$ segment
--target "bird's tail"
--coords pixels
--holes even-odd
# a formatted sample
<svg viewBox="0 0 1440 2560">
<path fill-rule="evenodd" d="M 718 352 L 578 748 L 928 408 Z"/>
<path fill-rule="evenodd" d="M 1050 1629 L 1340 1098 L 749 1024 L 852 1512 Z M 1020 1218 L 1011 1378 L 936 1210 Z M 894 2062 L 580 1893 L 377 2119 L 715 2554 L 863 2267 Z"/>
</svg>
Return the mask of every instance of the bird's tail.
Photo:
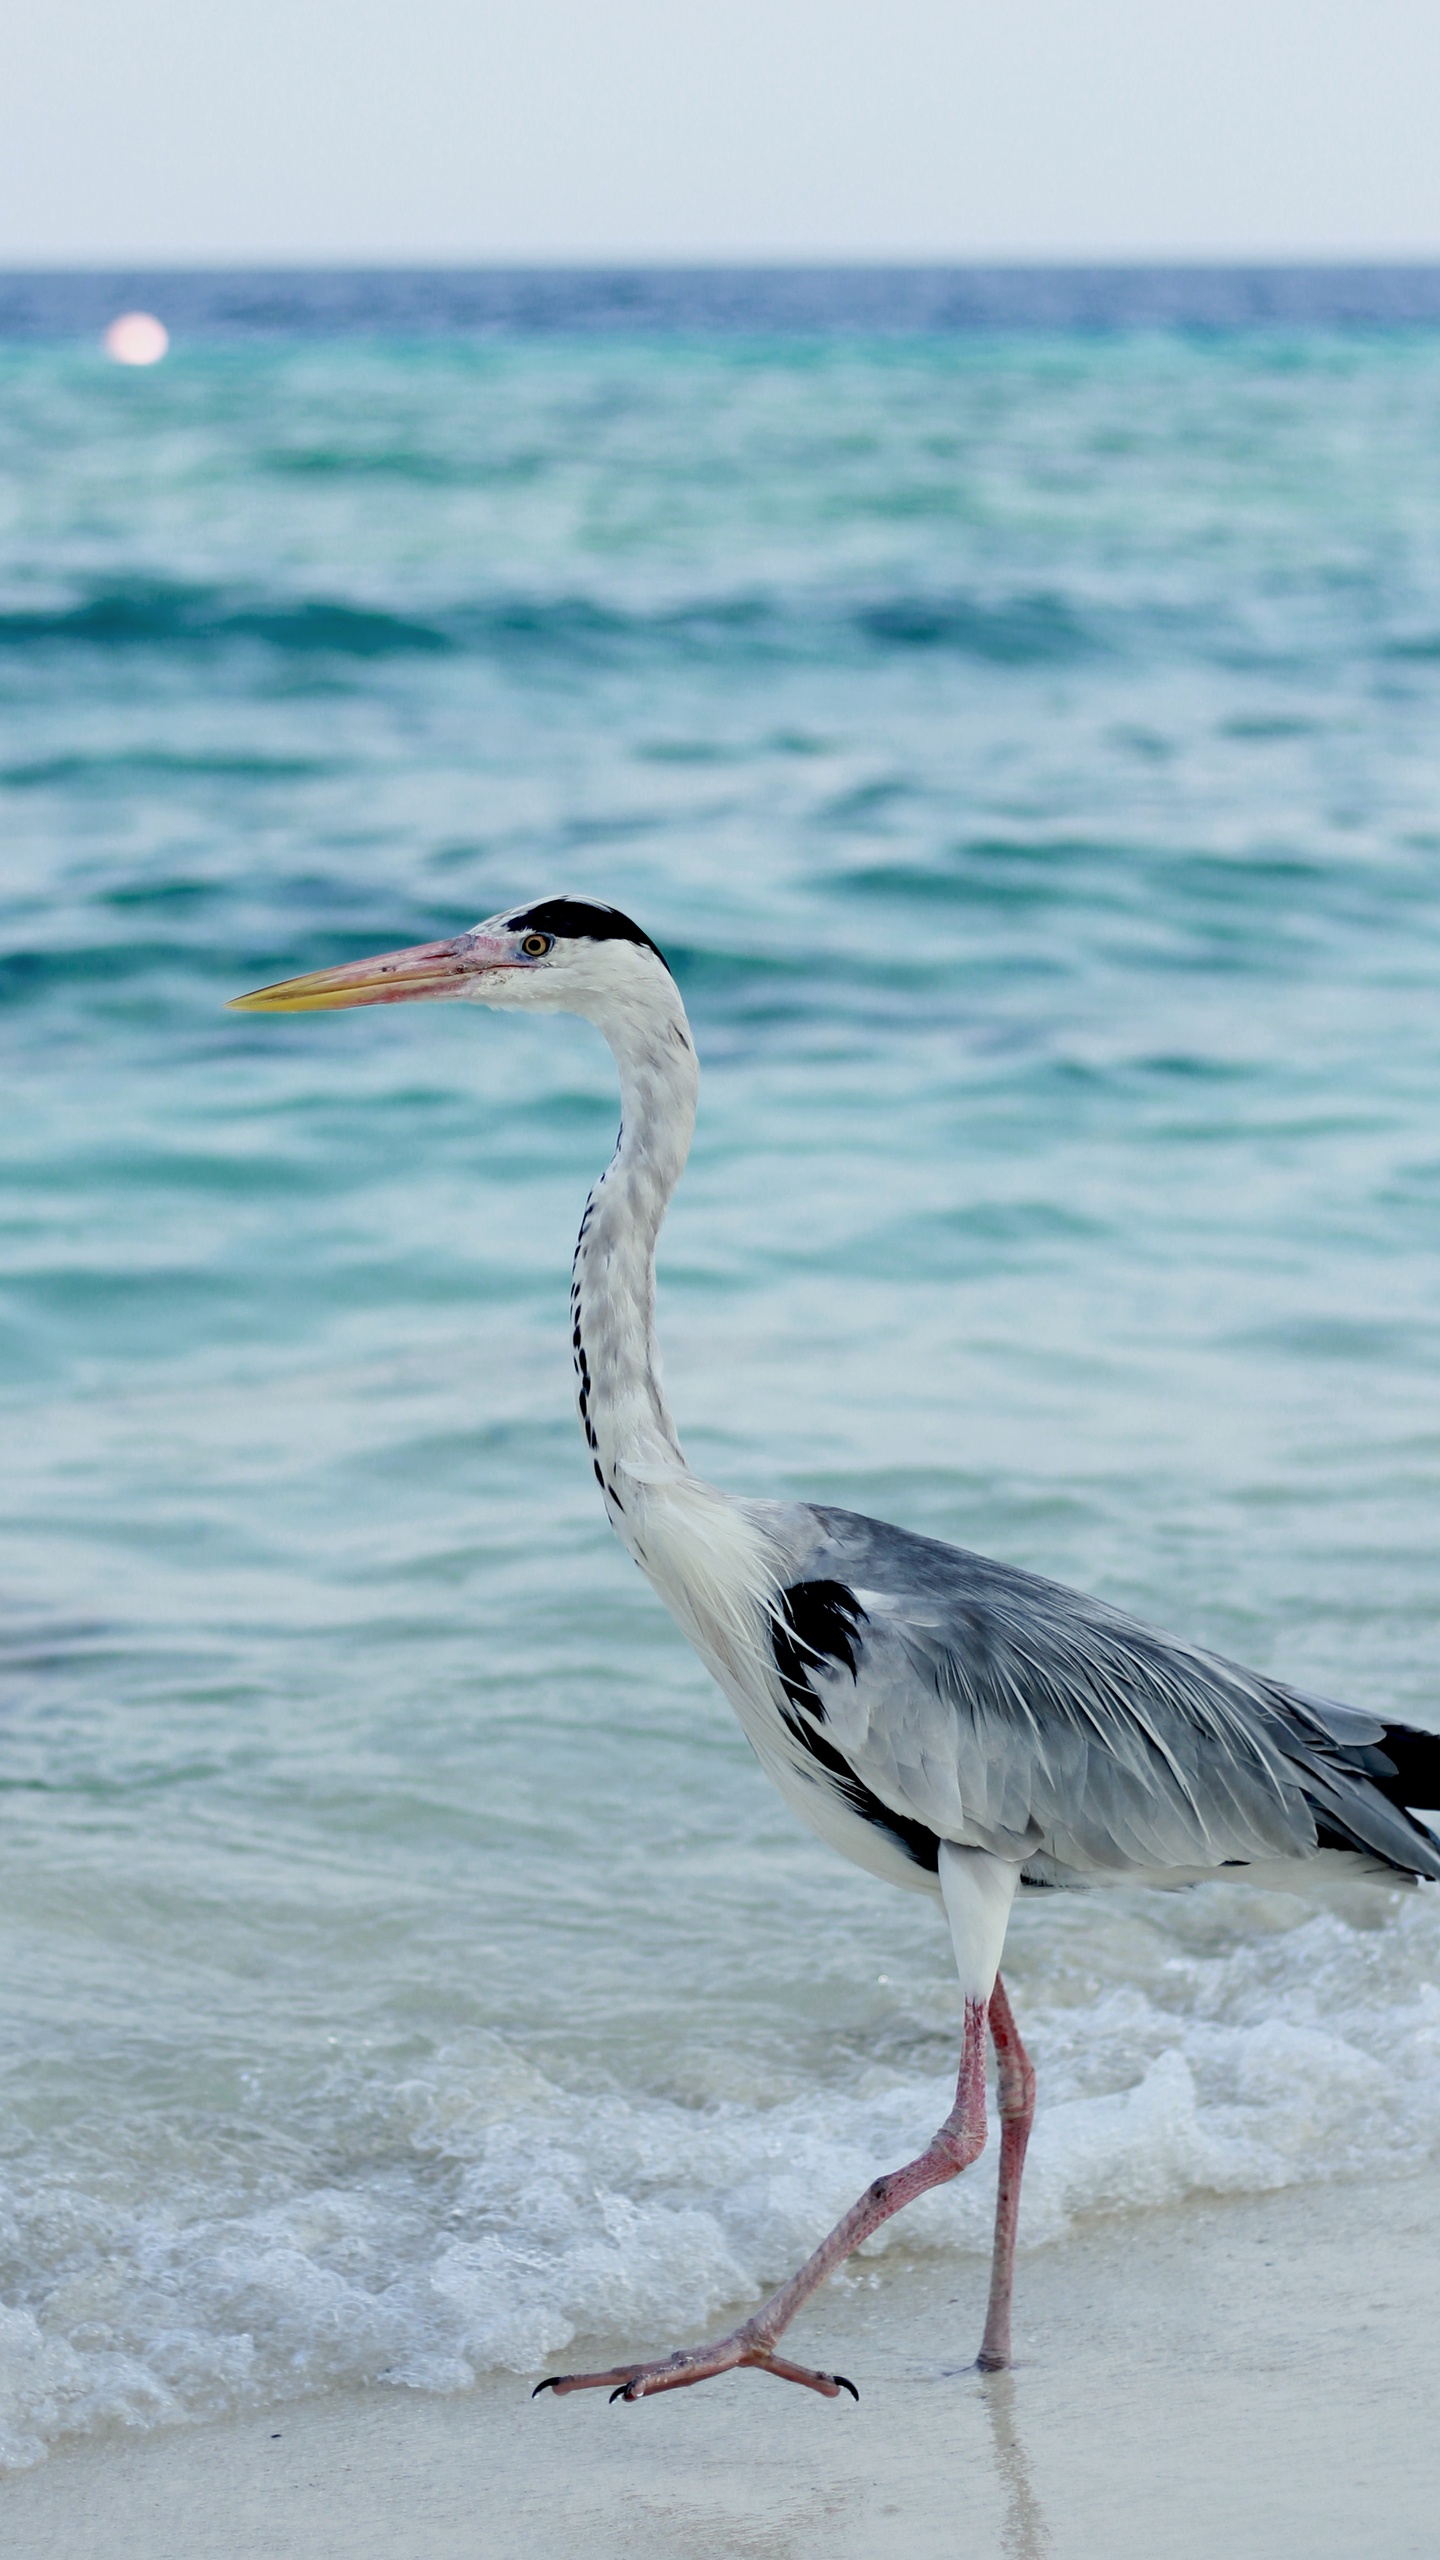
<svg viewBox="0 0 1440 2560">
<path fill-rule="evenodd" d="M 1323 1806 L 1312 1799 L 1322 1844 L 1376 1852 L 1399 1871 L 1440 1880 L 1440 1734 L 1397 1723 L 1384 1726 L 1375 1742 L 1342 1745 L 1329 1764 L 1340 1784 L 1326 1790 Z"/>
<path fill-rule="evenodd" d="M 1401 1724 L 1386 1725 L 1380 1748 L 1394 1766 L 1394 1777 L 1378 1777 L 1375 1782 L 1393 1805 L 1410 1816 L 1431 1840 L 1440 1840 L 1440 1735 Z"/>
</svg>

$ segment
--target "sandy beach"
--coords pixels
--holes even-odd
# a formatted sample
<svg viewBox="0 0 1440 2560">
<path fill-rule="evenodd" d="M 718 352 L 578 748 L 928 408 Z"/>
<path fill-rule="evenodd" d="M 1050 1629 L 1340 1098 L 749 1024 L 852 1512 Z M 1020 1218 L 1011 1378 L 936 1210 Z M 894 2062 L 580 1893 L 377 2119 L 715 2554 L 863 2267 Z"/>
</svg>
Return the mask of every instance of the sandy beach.
<svg viewBox="0 0 1440 2560">
<path fill-rule="evenodd" d="M 457 2560 L 474 2553 L 492 2560 L 856 2560 L 892 2553 L 910 2560 L 1211 2560 L 1324 2560 L 1329 2553 L 1393 2560 L 1434 2552 L 1440 2503 L 1440 2326 L 1434 2286 L 1440 2173 L 1374 2188 L 1334 2187 L 1113 2222 L 1023 2264 L 1018 2368 L 986 2381 L 961 2365 L 979 2322 L 979 2264 L 889 2266 L 833 2288 L 805 2325 L 804 2349 L 855 2373 L 863 2398 L 832 2405 L 746 2375 L 629 2411 L 591 2397 L 534 2404 L 518 2376 L 448 2399 L 377 2390 L 276 2408 L 239 2421 L 86 2442 L 0 2489 L 5 2549 L 13 2560 Z"/>
</svg>

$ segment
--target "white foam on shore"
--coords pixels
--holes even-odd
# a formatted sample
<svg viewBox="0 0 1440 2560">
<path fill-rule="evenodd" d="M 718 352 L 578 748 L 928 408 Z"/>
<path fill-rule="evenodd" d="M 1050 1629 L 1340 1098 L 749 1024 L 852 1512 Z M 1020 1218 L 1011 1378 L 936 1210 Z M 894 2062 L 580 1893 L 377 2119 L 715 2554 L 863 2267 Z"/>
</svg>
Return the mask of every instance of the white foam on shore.
<svg viewBox="0 0 1440 2560">
<path fill-rule="evenodd" d="M 779 2105 L 690 2108 L 654 2096 L 586 2095 L 556 2087 L 495 2039 L 483 2038 L 403 2082 L 356 2084 L 323 2149 L 297 2154 L 294 2177 L 224 2194 L 144 2164 L 85 2183 L 73 2167 L 0 2183 L 0 2231 L 9 2308 L 0 2308 L 0 2459 L 25 2466 L 63 2435 L 115 2423 L 149 2426 L 366 2380 L 446 2392 L 497 2366 L 530 2374 L 597 2332 L 657 2351 L 693 2335 L 791 2269 L 876 2171 L 920 2147 L 950 2103 L 950 2080 L 874 2068 L 849 2087 L 810 2090 Z M 1082 2217 L 1173 2204 L 1193 2194 L 1255 2192 L 1324 2178 L 1393 2175 L 1433 2155 L 1440 2132 L 1440 1895 L 1404 1900 L 1378 1930 L 1327 1913 L 1218 1957 L 1177 1955 L 1161 1970 L 1175 1997 L 1119 1986 L 1086 2005 L 1029 2014 L 1043 2097 L 1027 2178 L 1022 2240 L 1031 2249 L 1062 2237 Z M 993 2202 L 995 2145 L 972 2174 L 923 2201 L 875 2239 L 871 2250 L 984 2252 Z"/>
</svg>

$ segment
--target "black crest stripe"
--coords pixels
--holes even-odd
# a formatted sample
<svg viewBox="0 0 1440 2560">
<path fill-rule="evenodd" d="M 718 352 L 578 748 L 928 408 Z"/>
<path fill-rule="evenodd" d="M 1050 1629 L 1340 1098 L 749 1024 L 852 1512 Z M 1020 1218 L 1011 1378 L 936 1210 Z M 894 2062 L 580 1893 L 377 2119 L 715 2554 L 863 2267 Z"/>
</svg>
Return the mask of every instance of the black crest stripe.
<svg viewBox="0 0 1440 2560">
<path fill-rule="evenodd" d="M 559 937 L 586 938 L 593 941 L 625 940 L 650 949 L 666 968 L 668 964 L 654 942 L 634 921 L 619 911 L 601 904 L 557 895 L 508 918 L 510 930 L 522 933 L 536 931 Z"/>
</svg>

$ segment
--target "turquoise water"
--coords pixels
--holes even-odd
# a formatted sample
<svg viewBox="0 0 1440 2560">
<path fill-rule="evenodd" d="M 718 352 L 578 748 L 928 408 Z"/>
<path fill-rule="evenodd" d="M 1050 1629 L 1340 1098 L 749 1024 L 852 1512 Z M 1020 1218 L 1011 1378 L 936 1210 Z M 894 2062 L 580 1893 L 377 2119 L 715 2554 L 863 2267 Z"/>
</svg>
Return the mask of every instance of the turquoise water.
<svg viewBox="0 0 1440 2560">
<path fill-rule="evenodd" d="M 0 804 L 4 849 L 3 1565 L 0 1569 L 0 2406 L 13 2462 L 74 2430 L 217 2410 L 346 2379 L 453 2389 L 495 2364 L 527 2371 L 598 2328 L 663 2348 L 788 2267 L 870 2174 L 925 2138 L 946 2102 L 958 2008 L 939 1922 L 798 1832 L 603 1520 L 573 1419 L 564 1309 L 573 1229 L 616 1120 L 608 1057 L 586 1029 L 435 1009 L 285 1023 L 226 1017 L 225 997 L 270 978 L 457 929 L 525 895 L 569 888 L 631 909 L 674 959 L 705 1069 L 697 1150 L 661 1249 L 668 1378 L 693 1462 L 731 1489 L 821 1495 L 1027 1563 L 1326 1691 L 1437 1723 L 1440 1291 L 1440 337 L 1312 334 L 197 342 L 140 376 L 71 344 L 0 347 Z M 1369 1893 L 1341 1914 L 1226 1889 L 1019 1912 L 1008 1967 L 1042 2074 L 1028 2238 L 1195 2193 L 1402 2170 L 1440 2128 L 1440 1930 L 1430 1898 Z M 986 2169 L 886 2237 L 957 2254 L 958 2347 L 979 2333 Z"/>
</svg>

